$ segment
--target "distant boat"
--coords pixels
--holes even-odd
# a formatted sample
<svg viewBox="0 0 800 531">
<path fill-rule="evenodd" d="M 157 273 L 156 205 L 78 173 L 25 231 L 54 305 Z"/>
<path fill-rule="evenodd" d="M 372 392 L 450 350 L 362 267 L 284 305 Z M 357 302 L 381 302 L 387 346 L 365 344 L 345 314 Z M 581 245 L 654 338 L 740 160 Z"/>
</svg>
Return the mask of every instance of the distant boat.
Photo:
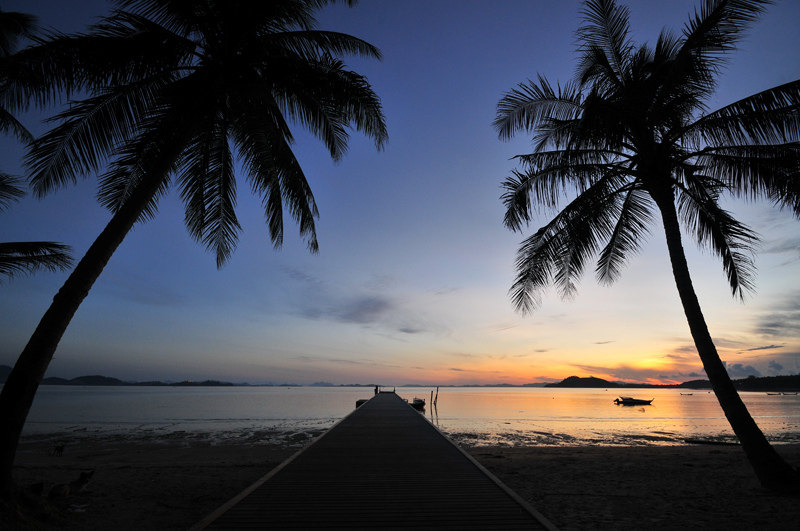
<svg viewBox="0 0 800 531">
<path fill-rule="evenodd" d="M 637 405 L 650 405 L 654 399 L 646 400 L 629 397 L 624 397 L 620 396 L 620 397 L 614 400 L 614 403 L 618 405 L 628 406 Z"/>
<path fill-rule="evenodd" d="M 687 396 L 691 396 L 694 394 L 692 393 L 680 393 L 680 395 Z"/>
<path fill-rule="evenodd" d="M 410 405 L 415 409 L 419 411 L 421 411 L 425 409 L 425 400 L 420 398 L 414 398 Z"/>
<path fill-rule="evenodd" d="M 768 392 L 765 394 L 773 396 L 778 396 L 782 394 L 779 392 Z"/>
<path fill-rule="evenodd" d="M 794 396 L 798 395 L 798 392 L 781 392 L 782 395 L 790 395 Z"/>
</svg>

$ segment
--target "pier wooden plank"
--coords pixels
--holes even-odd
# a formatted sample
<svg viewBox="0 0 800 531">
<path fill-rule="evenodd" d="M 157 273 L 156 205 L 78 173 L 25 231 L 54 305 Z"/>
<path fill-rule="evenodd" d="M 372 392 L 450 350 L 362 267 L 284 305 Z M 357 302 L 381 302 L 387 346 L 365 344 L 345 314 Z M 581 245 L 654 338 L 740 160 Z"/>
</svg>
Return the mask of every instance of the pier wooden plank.
<svg viewBox="0 0 800 531">
<path fill-rule="evenodd" d="M 340 422 L 313 443 L 197 525 L 192 529 L 459 529 L 555 529 L 551 524 L 450 441 L 417 412 L 394 393 L 380 393 Z"/>
</svg>

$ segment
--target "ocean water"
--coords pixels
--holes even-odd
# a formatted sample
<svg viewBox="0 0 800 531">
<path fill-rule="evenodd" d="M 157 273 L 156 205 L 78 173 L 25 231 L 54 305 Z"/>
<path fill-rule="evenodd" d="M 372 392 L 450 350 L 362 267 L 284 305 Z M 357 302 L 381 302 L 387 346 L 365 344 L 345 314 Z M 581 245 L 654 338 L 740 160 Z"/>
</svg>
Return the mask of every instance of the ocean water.
<svg viewBox="0 0 800 531">
<path fill-rule="evenodd" d="M 202 442 L 212 444 L 227 441 L 303 445 L 352 411 L 357 399 L 371 397 L 373 388 L 321 387 L 113 387 L 41 386 L 24 429 L 24 437 L 59 439 L 93 437 L 127 440 Z M 670 389 L 624 390 L 625 395 L 654 400 L 651 406 L 617 406 L 612 401 L 619 394 L 612 389 L 511 388 L 440 388 L 436 408 L 430 402 L 432 388 L 396 388 L 402 398 L 424 397 L 428 403 L 424 416 L 455 440 L 474 445 L 682 445 L 687 438 L 731 442 L 735 438 L 712 392 Z M 800 396 L 743 392 L 741 396 L 768 439 L 776 443 L 800 443 Z"/>
</svg>

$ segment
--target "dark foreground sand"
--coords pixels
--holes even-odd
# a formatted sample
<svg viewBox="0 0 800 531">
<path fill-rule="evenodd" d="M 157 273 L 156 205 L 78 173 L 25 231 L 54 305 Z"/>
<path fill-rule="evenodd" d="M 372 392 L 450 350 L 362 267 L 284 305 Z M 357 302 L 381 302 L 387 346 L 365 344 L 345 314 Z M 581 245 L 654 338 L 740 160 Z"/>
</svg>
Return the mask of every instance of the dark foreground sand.
<svg viewBox="0 0 800 531">
<path fill-rule="evenodd" d="M 686 446 L 678 447 L 535 447 L 529 448 L 483 447 L 466 448 L 476 459 L 563 530 L 654 530 L 659 529 L 796 530 L 800 524 L 800 498 L 771 495 L 760 488 L 739 447 L 721 446 Z M 50 455 L 51 442 L 29 440 L 22 444 L 17 462 L 17 481 L 23 485 L 42 483 L 45 495 L 53 484 L 75 481 L 82 470 L 96 470 L 83 491 L 50 503 L 45 523 L 30 523 L 28 529 L 101 530 L 186 529 L 298 450 L 284 445 L 203 444 L 178 440 L 155 442 L 143 442 L 87 438 L 66 447 L 62 456 Z M 796 466 L 800 463 L 800 445 L 779 446 L 780 453 Z"/>
</svg>

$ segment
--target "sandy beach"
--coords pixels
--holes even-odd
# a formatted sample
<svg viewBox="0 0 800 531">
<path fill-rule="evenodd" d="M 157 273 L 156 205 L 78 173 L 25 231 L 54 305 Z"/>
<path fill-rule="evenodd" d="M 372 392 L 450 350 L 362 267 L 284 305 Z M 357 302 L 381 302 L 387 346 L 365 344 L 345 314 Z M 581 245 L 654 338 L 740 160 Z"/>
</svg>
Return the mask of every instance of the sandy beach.
<svg viewBox="0 0 800 531">
<path fill-rule="evenodd" d="M 658 447 L 654 446 L 624 447 L 583 446 L 569 447 L 465 447 L 477 460 L 563 530 L 612 529 L 618 530 L 659 529 L 734 529 L 794 530 L 800 518 L 800 499 L 773 495 L 760 488 L 739 447 L 698 445 Z M 222 443 L 212 444 L 185 439 L 147 441 L 118 438 L 84 438 L 66 445 L 62 455 L 53 455 L 51 438 L 34 438 L 23 441 L 17 462 L 17 482 L 22 485 L 41 484 L 45 497 L 53 485 L 75 481 L 82 471 L 96 471 L 81 492 L 53 500 L 43 523 L 31 523 L 29 529 L 97 530 L 106 529 L 186 529 L 297 451 L 303 445 Z M 781 445 L 778 451 L 794 465 L 800 462 L 800 445 Z"/>
</svg>

